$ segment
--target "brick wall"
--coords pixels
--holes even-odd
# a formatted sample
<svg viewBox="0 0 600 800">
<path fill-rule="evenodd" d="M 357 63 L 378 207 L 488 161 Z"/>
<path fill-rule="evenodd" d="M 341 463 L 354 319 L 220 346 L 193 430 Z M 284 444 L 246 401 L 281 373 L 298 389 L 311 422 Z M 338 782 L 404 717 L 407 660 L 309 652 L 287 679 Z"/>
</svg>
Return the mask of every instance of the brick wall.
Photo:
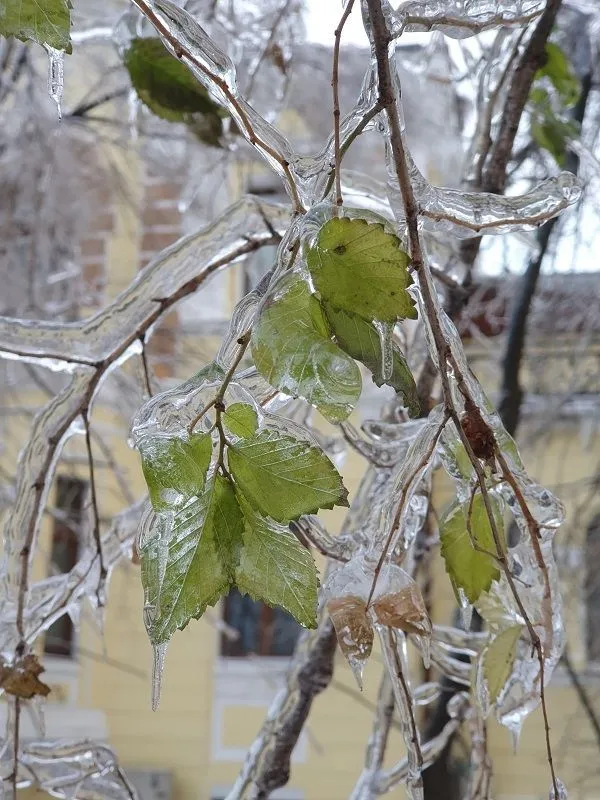
<svg viewBox="0 0 600 800">
<path fill-rule="evenodd" d="M 141 217 L 141 231 L 139 265 L 143 267 L 165 248 L 177 240 L 181 234 L 181 216 L 177 206 L 183 190 L 183 178 L 160 176 L 148 166 L 144 181 Z M 172 377 L 175 373 L 175 366 L 179 329 L 178 311 L 174 310 L 166 314 L 152 336 L 147 349 L 148 359 L 154 375 L 159 378 Z"/>
<path fill-rule="evenodd" d="M 109 188 L 105 187 L 94 191 L 91 206 L 93 208 L 84 237 L 80 240 L 80 261 L 82 269 L 82 278 L 81 305 L 94 308 L 103 306 L 105 302 L 105 297 L 107 270 L 108 242 L 114 231 L 114 225 L 115 221 L 112 194 Z"/>
</svg>

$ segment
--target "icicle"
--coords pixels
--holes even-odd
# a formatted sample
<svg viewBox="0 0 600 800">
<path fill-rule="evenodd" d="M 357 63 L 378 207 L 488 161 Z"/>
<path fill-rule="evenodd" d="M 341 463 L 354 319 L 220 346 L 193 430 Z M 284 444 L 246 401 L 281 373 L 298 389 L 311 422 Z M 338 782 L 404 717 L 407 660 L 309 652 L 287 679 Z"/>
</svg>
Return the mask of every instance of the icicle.
<svg viewBox="0 0 600 800">
<path fill-rule="evenodd" d="M 459 607 L 463 626 L 465 630 L 469 630 L 471 626 L 473 607 L 463 591 L 459 586 L 458 591 Z"/>
<path fill-rule="evenodd" d="M 554 785 L 551 785 L 549 796 L 549 800 L 568 800 L 568 794 L 567 789 L 564 783 L 558 778 L 556 778 L 556 782 L 558 791 L 558 795 L 556 794 Z"/>
<path fill-rule="evenodd" d="M 48 91 L 50 96 L 55 102 L 57 106 L 59 120 L 63 119 L 61 106 L 64 84 L 64 51 L 53 48 L 49 45 L 44 45 L 48 55 Z"/>
<path fill-rule="evenodd" d="M 375 321 L 374 324 L 379 334 L 382 358 L 381 369 L 381 379 L 384 383 L 391 378 L 393 369 L 393 340 L 394 324 Z"/>
<path fill-rule="evenodd" d="M 156 711 L 159 705 L 160 699 L 162 680 L 165 659 L 168 643 L 162 643 L 153 645 L 152 686 L 152 710 Z"/>
<path fill-rule="evenodd" d="M 41 738 L 45 738 L 46 734 L 45 713 L 45 698 L 40 695 L 36 695 L 29 700 L 25 707 L 32 721 L 35 730 Z"/>
<path fill-rule="evenodd" d="M 405 653 L 400 641 L 405 642 L 403 635 L 381 625 L 376 625 L 380 640 L 385 664 L 392 683 L 393 692 L 407 752 L 407 760 L 408 768 L 406 778 L 406 791 L 410 800 L 424 800 L 422 773 L 422 753 L 418 737 L 418 729 L 415 724 L 414 707 L 414 699 L 411 692 Z"/>
<path fill-rule="evenodd" d="M 128 94 L 128 118 L 130 139 L 132 143 L 136 143 L 138 139 L 138 125 L 140 105 L 139 97 L 134 89 L 131 89 Z"/>
</svg>

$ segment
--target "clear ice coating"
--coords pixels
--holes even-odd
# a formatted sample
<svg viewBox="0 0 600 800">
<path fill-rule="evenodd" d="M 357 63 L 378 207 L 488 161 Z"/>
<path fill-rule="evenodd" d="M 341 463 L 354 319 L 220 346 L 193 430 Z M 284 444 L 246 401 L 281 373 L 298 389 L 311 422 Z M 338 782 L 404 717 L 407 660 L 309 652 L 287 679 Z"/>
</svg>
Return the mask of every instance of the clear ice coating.
<svg viewBox="0 0 600 800">
<path fill-rule="evenodd" d="M 201 27 L 190 13 L 167 0 L 133 0 L 142 13 L 155 22 L 164 41 L 229 112 L 239 132 L 277 174 L 293 200 L 293 211 L 308 210 L 303 223 L 293 221 L 290 209 L 258 199 L 244 198 L 203 229 L 181 240 L 147 266 L 109 306 L 86 320 L 71 322 L 0 318 L 0 355 L 57 373 L 62 386 L 37 414 L 19 463 L 4 531 L 0 607 L 0 651 L 10 661 L 20 640 L 32 649 L 38 636 L 65 612 L 77 623 L 84 598 L 96 598 L 103 590 L 99 555 L 89 534 L 72 571 L 36 582 L 18 579 L 22 548 L 36 549 L 40 523 L 58 460 L 68 439 L 82 435 L 81 410 L 92 403 L 107 376 L 140 351 L 139 336 L 148 337 L 165 309 L 205 284 L 213 274 L 282 236 L 273 271 L 238 304 L 215 360 L 183 384 L 155 396 L 138 411 L 132 427 L 132 440 L 139 449 L 155 447 L 162 437 L 188 437 L 190 423 L 210 400 L 236 356 L 239 336 L 249 330 L 276 279 L 289 270 L 300 228 L 314 234 L 332 208 L 334 139 L 331 135 L 313 157 L 296 151 L 272 122 L 288 83 L 294 24 L 266 25 L 258 38 L 248 31 L 237 31 L 218 3 L 214 22 Z M 465 658 L 477 659 L 496 635 L 525 621 L 504 576 L 476 604 L 488 627 L 482 634 L 431 624 L 414 573 L 422 556 L 431 496 L 431 475 L 440 462 L 453 481 L 458 499 L 469 498 L 474 471 L 454 423 L 445 418 L 443 407 L 434 408 L 422 421 L 406 422 L 388 407 L 382 419 L 366 420 L 360 430 L 346 422 L 332 436 L 317 430 L 307 406 L 276 391 L 250 366 L 237 372 L 225 399 L 254 405 L 260 426 L 267 424 L 321 446 L 332 459 L 343 459 L 346 444 L 365 460 L 366 469 L 338 538 L 332 537 L 317 518 L 302 518 L 296 528 L 332 559 L 323 582 L 319 628 L 302 636 L 282 690 L 277 694 L 228 799 L 255 796 L 278 759 L 275 733 L 291 725 L 305 702 L 305 673 L 332 637 L 332 620 L 343 650 L 359 679 L 377 629 L 384 650 L 385 668 L 364 767 L 351 798 L 370 800 L 404 782 L 412 799 L 422 797 L 421 770 L 437 759 L 460 724 L 467 723 L 473 742 L 473 780 L 487 786 L 489 767 L 483 744 L 483 724 L 472 694 L 456 693 L 447 706 L 449 720 L 439 734 L 421 745 L 414 727 L 415 707 L 440 701 L 439 683 L 409 685 L 404 634 L 446 678 L 470 688 L 472 667 Z M 552 540 L 565 515 L 559 500 L 528 477 L 514 445 L 469 369 L 457 331 L 442 309 L 427 269 L 414 289 L 431 358 L 449 377 L 452 402 L 463 411 L 457 371 L 493 434 L 506 466 L 498 465 L 499 492 L 521 532 L 519 542 L 509 549 L 510 565 L 527 589 L 519 595 L 544 649 L 543 683 L 549 683 L 565 642 Z M 567 172 L 545 180 L 523 194 L 504 197 L 432 185 L 419 171 L 404 140 L 425 252 L 442 240 L 531 230 L 578 201 L 579 182 Z M 481 166 L 482 140 L 498 121 L 484 117 L 520 30 L 544 12 L 545 0 L 408 0 L 395 9 L 385 0 L 381 3 L 392 37 L 429 30 L 460 39 L 501 27 L 484 66 L 476 66 L 481 88 L 476 110 L 485 125 L 476 125 L 471 152 L 474 172 Z M 135 798 L 110 749 L 88 742 L 14 742 L 14 702 L 9 702 L 9 725 L 1 755 L 3 770 L 15 747 L 19 747 L 19 787 L 36 783 L 58 797 Z M 156 570 L 164 577 L 165 545 L 173 535 L 177 496 L 170 496 L 174 508 L 157 515 L 141 500 L 115 518 L 102 536 L 102 556 L 108 577 L 120 559 L 130 557 L 137 530 L 137 552 L 154 548 Z M 382 218 L 402 236 L 406 233 L 404 208 L 388 147 L 388 184 L 358 173 L 343 172 L 345 213 Z M 539 662 L 523 634 L 513 666 L 492 710 L 517 738 L 525 716 L 539 704 L 542 679 Z M 365 76 L 356 102 L 340 119 L 340 142 L 343 153 L 363 130 L 390 134 L 379 104 L 376 62 L 365 59 Z M 382 765 L 391 698 L 395 698 L 409 755 L 387 770 Z M 63 83 L 63 53 L 48 47 L 49 91 L 60 111 Z M 153 707 L 157 707 L 167 642 L 155 644 L 152 685 Z M 392 328 L 380 327 L 383 378 L 389 377 Z M 455 365 L 444 364 L 431 329 L 438 321 Z M 144 619 L 150 629 L 156 614 L 156 597 L 145 597 Z M 256 75 L 268 61 L 271 78 L 265 92 Z M 88 38 L 112 38 L 112 28 L 90 30 Z M 465 628 L 470 621 L 471 606 L 464 597 L 460 603 Z M 26 707 L 41 727 L 43 715 L 37 703 Z M 566 791 L 560 780 L 549 796 L 566 800 Z M 427 290 L 432 296 L 434 320 L 422 297 Z M 229 131 L 232 157 L 242 148 Z M 211 414 L 197 428 L 209 432 Z M 24 598 L 21 620 L 18 598 Z"/>
<path fill-rule="evenodd" d="M 48 90 L 49 96 L 53 99 L 57 106 L 58 116 L 59 120 L 62 119 L 62 107 L 61 107 L 64 88 L 64 51 L 57 49 L 46 44 L 45 47 L 48 57 Z"/>
<path fill-rule="evenodd" d="M 395 13 L 386 0 L 383 5 L 387 12 L 389 29 L 395 37 L 407 32 L 425 32 L 436 30 L 451 38 L 460 39 L 469 37 L 490 29 L 502 26 L 524 26 L 539 17 L 546 6 L 545 0 L 411 0 L 400 3 Z"/>
</svg>

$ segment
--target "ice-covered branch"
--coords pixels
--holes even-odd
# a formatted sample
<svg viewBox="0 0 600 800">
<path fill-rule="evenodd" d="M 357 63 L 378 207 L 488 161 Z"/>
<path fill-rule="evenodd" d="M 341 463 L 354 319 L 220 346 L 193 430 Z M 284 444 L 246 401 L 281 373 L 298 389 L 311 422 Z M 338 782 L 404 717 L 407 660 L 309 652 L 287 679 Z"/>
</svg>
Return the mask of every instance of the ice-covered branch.
<svg viewBox="0 0 600 800">
<path fill-rule="evenodd" d="M 140 336 L 149 330 L 166 309 L 190 294 L 221 268 L 269 243 L 278 243 L 273 231 L 283 232 L 289 220 L 289 209 L 247 197 L 230 207 L 215 221 L 199 232 L 180 239 L 152 261 L 110 305 L 89 319 L 72 323 L 58 323 L 0 317 L 0 356 L 28 360 L 58 371 L 68 369 L 69 364 L 87 364 L 106 369 L 130 347 L 138 348 Z M 264 223 L 265 214 L 271 229 Z"/>
<path fill-rule="evenodd" d="M 387 12 L 390 31 L 394 37 L 406 32 L 424 32 L 438 30 L 448 37 L 459 39 L 470 37 L 487 30 L 504 26 L 524 26 L 542 14 L 546 0 L 434 0 L 410 0 L 401 4 L 395 13 L 384 6 Z"/>
</svg>

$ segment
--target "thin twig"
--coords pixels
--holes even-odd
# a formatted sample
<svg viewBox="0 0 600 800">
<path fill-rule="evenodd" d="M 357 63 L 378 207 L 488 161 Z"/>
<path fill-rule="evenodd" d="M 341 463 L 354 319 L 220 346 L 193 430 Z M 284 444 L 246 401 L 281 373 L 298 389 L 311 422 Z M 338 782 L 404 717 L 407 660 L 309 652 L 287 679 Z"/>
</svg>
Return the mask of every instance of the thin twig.
<svg viewBox="0 0 600 800">
<path fill-rule="evenodd" d="M 503 544 L 497 528 L 482 466 L 475 454 L 460 422 L 453 398 L 446 363 L 452 357 L 451 348 L 444 334 L 434 298 L 430 273 L 424 260 L 419 233 L 419 210 L 412 185 L 403 142 L 389 58 L 389 47 L 391 38 L 380 0 L 366 0 L 372 28 L 372 45 L 377 63 L 380 101 L 384 104 L 390 131 L 389 135 L 394 165 L 403 202 L 408 233 L 409 248 L 413 267 L 419 277 L 423 300 L 439 361 L 444 404 L 454 423 L 476 473 L 497 551 L 509 586 L 528 629 L 540 666 L 540 696 L 546 732 L 546 749 L 555 795 L 559 796 L 557 779 L 554 770 L 545 700 L 543 651 L 539 637 L 526 612 L 517 590 L 503 551 Z M 473 403 L 459 364 L 452 360 L 455 377 L 458 386 L 465 399 Z M 550 0 L 549 5 L 560 4 L 560 0 Z"/>
<path fill-rule="evenodd" d="M 394 519 L 374 571 L 374 576 L 366 604 L 368 608 L 373 597 L 383 564 L 392 546 L 393 540 L 400 523 L 406 502 L 407 497 L 412 487 L 413 483 L 421 471 L 431 459 L 438 440 L 450 416 L 448 412 L 446 412 L 427 450 L 423 455 L 409 477 L 405 480 L 400 493 L 400 498 Z"/>
<path fill-rule="evenodd" d="M 90 485 L 90 494 L 93 518 L 93 535 L 99 559 L 100 571 L 100 578 L 97 593 L 98 604 L 101 608 L 104 604 L 103 589 L 107 574 L 103 553 L 100 530 L 99 514 L 96 489 L 95 475 L 93 455 L 90 432 L 90 425 L 88 413 L 88 408 L 82 410 L 82 415 L 85 431 L 85 439 L 88 462 Z"/>
<path fill-rule="evenodd" d="M 334 138 L 335 182 L 335 201 L 337 206 L 342 206 L 343 200 L 341 186 L 341 164 L 340 141 L 340 116 L 339 93 L 339 59 L 341 39 L 342 32 L 346 22 L 353 8 L 354 0 L 348 0 L 338 25 L 334 33 L 335 37 L 333 56 L 332 78 L 333 98 Z"/>
<path fill-rule="evenodd" d="M 141 346 L 140 356 L 143 370 L 146 391 L 150 399 L 153 395 L 146 349 L 146 343 L 145 336 L 141 335 L 139 339 Z"/>
</svg>

